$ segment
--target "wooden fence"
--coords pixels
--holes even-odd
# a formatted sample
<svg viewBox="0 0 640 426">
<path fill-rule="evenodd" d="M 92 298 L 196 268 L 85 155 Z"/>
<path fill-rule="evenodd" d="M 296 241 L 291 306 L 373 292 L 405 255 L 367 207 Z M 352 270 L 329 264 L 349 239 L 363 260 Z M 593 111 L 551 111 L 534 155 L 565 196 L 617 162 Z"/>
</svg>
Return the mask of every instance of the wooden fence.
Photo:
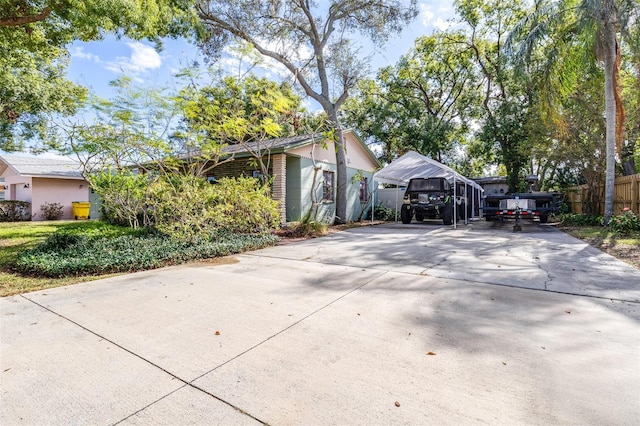
<svg viewBox="0 0 640 426">
<path fill-rule="evenodd" d="M 580 214 L 591 211 L 593 213 L 604 215 L 604 184 L 599 185 L 592 189 L 590 194 L 587 184 L 570 188 L 566 191 L 565 196 L 571 207 L 571 212 Z M 614 214 L 620 214 L 624 208 L 629 208 L 635 212 L 640 214 L 640 173 L 633 175 L 620 177 L 615 180 L 614 199 Z"/>
</svg>

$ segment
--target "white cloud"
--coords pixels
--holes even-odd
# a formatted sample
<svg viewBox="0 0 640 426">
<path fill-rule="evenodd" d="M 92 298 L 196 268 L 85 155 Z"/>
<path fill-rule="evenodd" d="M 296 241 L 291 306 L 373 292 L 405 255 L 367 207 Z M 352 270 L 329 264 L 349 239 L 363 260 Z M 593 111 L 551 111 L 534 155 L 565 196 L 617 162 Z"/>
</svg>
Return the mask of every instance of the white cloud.
<svg viewBox="0 0 640 426">
<path fill-rule="evenodd" d="M 159 54 L 153 48 L 136 41 L 126 43 L 131 50 L 131 54 L 129 57 L 119 56 L 113 61 L 106 64 L 107 69 L 114 72 L 123 72 L 130 75 L 135 76 L 150 70 L 160 68 L 162 64 L 162 60 Z"/>
<path fill-rule="evenodd" d="M 144 71 L 148 69 L 157 69 L 163 64 L 160 56 L 156 50 L 139 42 L 130 42 L 126 44 L 131 48 L 132 52 L 130 59 L 132 67 L 139 70 Z"/>
<path fill-rule="evenodd" d="M 432 18 L 433 20 L 434 15 L 433 10 L 432 12 L 431 7 L 432 6 L 422 3 L 420 5 L 420 13 L 419 15 L 423 26 L 427 27 L 430 25 Z"/>
<path fill-rule="evenodd" d="M 81 46 L 72 46 L 69 50 L 70 54 L 72 58 L 76 58 L 83 59 L 99 63 L 101 62 L 100 58 L 96 55 L 91 53 L 85 52 L 83 47 Z"/>
<path fill-rule="evenodd" d="M 437 18 L 435 22 L 433 24 L 434 28 L 435 28 L 441 31 L 445 31 L 454 26 L 456 24 L 451 21 L 440 18 Z"/>
</svg>

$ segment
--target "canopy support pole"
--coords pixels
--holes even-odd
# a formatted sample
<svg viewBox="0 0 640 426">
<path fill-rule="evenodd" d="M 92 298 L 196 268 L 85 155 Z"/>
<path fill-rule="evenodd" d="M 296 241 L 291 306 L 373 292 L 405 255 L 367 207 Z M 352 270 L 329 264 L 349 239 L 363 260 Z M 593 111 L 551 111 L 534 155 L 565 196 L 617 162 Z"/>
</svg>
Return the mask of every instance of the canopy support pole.
<svg viewBox="0 0 640 426">
<path fill-rule="evenodd" d="M 399 184 L 399 180 L 396 180 L 396 184 L 395 201 L 395 222 L 399 221 L 398 220 L 398 200 Z"/>
<path fill-rule="evenodd" d="M 453 184 L 454 188 L 453 195 L 454 195 L 453 200 L 453 216 L 454 222 L 453 220 L 454 225 L 454 229 L 457 229 L 457 185 L 456 176 L 454 173 L 453 178 Z"/>
<path fill-rule="evenodd" d="M 371 195 L 372 193 L 371 200 L 371 221 L 373 224 L 374 220 L 374 207 L 375 203 L 376 187 L 375 181 L 372 177 L 371 181 L 372 181 Z"/>
<path fill-rule="evenodd" d="M 466 181 L 465 182 L 465 190 L 464 194 L 465 200 L 465 225 L 468 225 L 469 221 L 468 212 L 468 193 L 469 195 L 468 189 L 468 185 Z"/>
</svg>

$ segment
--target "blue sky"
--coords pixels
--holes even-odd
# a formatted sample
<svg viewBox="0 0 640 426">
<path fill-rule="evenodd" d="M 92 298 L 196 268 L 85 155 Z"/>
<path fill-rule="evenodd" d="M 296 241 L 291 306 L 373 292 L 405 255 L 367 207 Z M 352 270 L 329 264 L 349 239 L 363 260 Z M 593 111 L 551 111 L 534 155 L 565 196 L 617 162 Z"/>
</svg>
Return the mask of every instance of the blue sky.
<svg viewBox="0 0 640 426">
<path fill-rule="evenodd" d="M 88 87 L 98 96 L 109 98 L 113 93 L 109 85 L 110 81 L 114 80 L 123 73 L 132 78 L 139 84 L 149 87 L 174 87 L 180 83 L 172 77 L 178 70 L 195 61 L 204 62 L 197 48 L 183 40 L 165 39 L 163 51 L 157 52 L 152 43 L 145 41 L 136 41 L 109 37 L 102 41 L 89 43 L 77 42 L 70 46 L 71 63 L 68 69 L 68 77 L 73 81 Z M 419 3 L 420 12 L 416 20 L 399 35 L 394 37 L 383 48 L 363 47 L 363 56 L 372 56 L 371 69 L 372 75 L 378 68 L 395 64 L 398 59 L 409 50 L 417 37 L 430 34 L 436 29 L 445 29 L 448 21 L 454 14 L 451 0 L 424 0 Z M 228 54 L 219 65 L 225 67 L 237 67 L 237 59 Z M 270 75 L 272 79 L 277 79 L 277 75 Z"/>
</svg>

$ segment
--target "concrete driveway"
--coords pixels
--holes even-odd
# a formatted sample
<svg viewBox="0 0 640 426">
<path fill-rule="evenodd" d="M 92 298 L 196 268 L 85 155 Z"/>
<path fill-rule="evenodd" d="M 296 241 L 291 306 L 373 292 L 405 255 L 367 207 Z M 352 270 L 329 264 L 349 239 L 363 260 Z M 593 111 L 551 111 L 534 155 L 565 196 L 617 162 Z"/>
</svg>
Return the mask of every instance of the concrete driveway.
<svg viewBox="0 0 640 426">
<path fill-rule="evenodd" d="M 104 425 L 269 424 L 276 425 L 519 424 L 640 425 L 640 271 L 548 226 L 530 224 L 520 233 L 512 233 L 510 225 L 478 222 L 455 229 L 427 222 L 356 228 L 322 238 L 292 243 L 218 260 L 150 271 L 1 299 L 0 424 Z"/>
</svg>

